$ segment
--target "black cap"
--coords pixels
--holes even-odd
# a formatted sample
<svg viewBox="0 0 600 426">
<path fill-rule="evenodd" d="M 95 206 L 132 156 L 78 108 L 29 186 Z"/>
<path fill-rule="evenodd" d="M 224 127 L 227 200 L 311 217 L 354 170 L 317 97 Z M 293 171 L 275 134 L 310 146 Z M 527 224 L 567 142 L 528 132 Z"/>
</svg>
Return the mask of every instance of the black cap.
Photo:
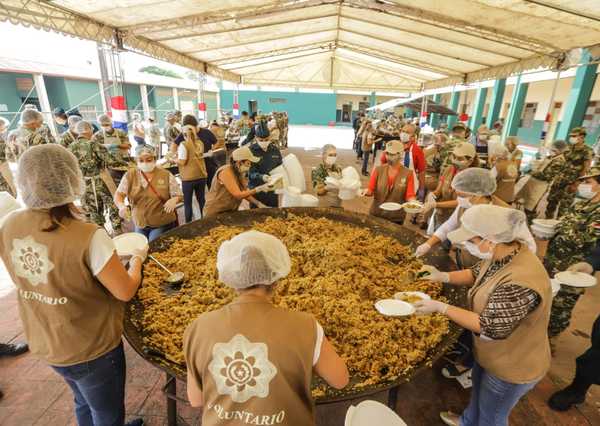
<svg viewBox="0 0 600 426">
<path fill-rule="evenodd" d="M 65 115 L 65 111 L 62 107 L 58 107 L 53 110 L 53 115 L 56 116 L 61 116 Z"/>
</svg>

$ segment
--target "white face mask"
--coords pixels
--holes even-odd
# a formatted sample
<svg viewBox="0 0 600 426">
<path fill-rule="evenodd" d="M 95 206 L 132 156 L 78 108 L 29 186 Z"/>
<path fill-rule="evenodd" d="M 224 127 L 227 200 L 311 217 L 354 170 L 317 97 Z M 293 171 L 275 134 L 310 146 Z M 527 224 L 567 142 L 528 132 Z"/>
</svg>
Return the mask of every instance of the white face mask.
<svg viewBox="0 0 600 426">
<path fill-rule="evenodd" d="M 156 166 L 156 162 L 147 163 L 143 162 L 145 163 L 138 163 L 138 168 L 145 173 L 149 173 L 153 171 L 154 170 Z"/>
<path fill-rule="evenodd" d="M 484 260 L 488 260 L 492 258 L 493 256 L 493 249 L 489 252 L 482 252 L 477 244 L 473 243 L 469 241 L 467 241 L 463 243 L 463 245 L 468 252 L 472 255 L 476 257 Z"/>
<path fill-rule="evenodd" d="M 578 137 L 574 136 L 573 136 L 569 138 L 569 142 L 570 144 L 574 144 L 578 143 Z"/>
<path fill-rule="evenodd" d="M 325 159 L 325 164 L 331 166 L 335 164 L 337 159 L 337 156 L 327 156 Z"/>
<path fill-rule="evenodd" d="M 464 169 L 468 167 L 470 163 L 470 161 L 466 160 L 453 160 L 453 162 L 452 162 L 456 167 L 460 169 Z"/>
<path fill-rule="evenodd" d="M 243 174 L 248 172 L 250 168 L 250 165 L 240 165 L 239 168 L 240 172 Z"/>
<path fill-rule="evenodd" d="M 261 148 L 265 151 L 267 150 L 270 144 L 270 141 L 259 141 L 258 143 Z"/>
<path fill-rule="evenodd" d="M 401 142 L 406 143 L 410 141 L 411 137 L 411 135 L 406 132 L 401 132 L 400 134 L 400 138 Z"/>
<path fill-rule="evenodd" d="M 472 205 L 469 198 L 467 197 L 457 197 L 458 206 L 462 208 L 470 208 Z"/>
<path fill-rule="evenodd" d="M 487 141 L 488 137 L 487 135 L 480 135 L 479 138 L 480 141 Z"/>
<path fill-rule="evenodd" d="M 579 184 L 577 188 L 577 193 L 581 198 L 590 199 L 594 198 L 597 194 L 593 191 L 592 186 L 591 184 Z"/>
</svg>

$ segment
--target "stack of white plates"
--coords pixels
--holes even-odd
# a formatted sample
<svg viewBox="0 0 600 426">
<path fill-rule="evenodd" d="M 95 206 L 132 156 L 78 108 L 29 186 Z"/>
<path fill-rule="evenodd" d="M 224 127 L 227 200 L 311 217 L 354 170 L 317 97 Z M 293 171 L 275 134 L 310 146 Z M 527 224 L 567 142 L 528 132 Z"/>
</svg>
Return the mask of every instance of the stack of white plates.
<svg viewBox="0 0 600 426">
<path fill-rule="evenodd" d="M 559 220 L 549 219 L 534 219 L 531 228 L 532 233 L 537 237 L 543 239 L 549 239 L 553 237 L 556 233 L 556 228 L 559 223 Z"/>
<path fill-rule="evenodd" d="M 562 285 L 581 288 L 593 287 L 597 284 L 597 280 L 594 276 L 581 272 L 563 271 L 555 275 L 555 279 Z"/>
</svg>

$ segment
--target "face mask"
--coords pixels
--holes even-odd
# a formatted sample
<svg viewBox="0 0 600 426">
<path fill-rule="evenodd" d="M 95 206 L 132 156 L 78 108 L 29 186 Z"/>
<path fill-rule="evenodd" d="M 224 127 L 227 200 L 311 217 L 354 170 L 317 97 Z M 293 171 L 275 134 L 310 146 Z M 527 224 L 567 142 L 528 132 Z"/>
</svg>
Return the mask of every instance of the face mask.
<svg viewBox="0 0 600 426">
<path fill-rule="evenodd" d="M 453 164 L 458 168 L 460 169 L 464 169 L 467 168 L 470 163 L 470 161 L 466 160 L 453 160 Z"/>
<path fill-rule="evenodd" d="M 56 120 L 57 124 L 62 125 L 66 124 L 67 122 L 67 120 L 61 118 L 57 118 Z"/>
<path fill-rule="evenodd" d="M 457 197 L 458 206 L 462 208 L 470 208 L 472 205 L 469 198 L 467 197 Z"/>
<path fill-rule="evenodd" d="M 480 246 L 469 241 L 467 241 L 463 243 L 463 245 L 468 252 L 472 255 L 476 257 L 484 260 L 488 260 L 492 258 L 493 256 L 493 250 L 489 252 L 482 252 L 479 247 Z"/>
<path fill-rule="evenodd" d="M 578 143 L 578 137 L 573 136 L 569 138 L 569 142 L 570 144 L 574 144 Z"/>
<path fill-rule="evenodd" d="M 268 141 L 259 141 L 258 143 L 261 148 L 265 151 L 268 149 L 270 142 Z"/>
<path fill-rule="evenodd" d="M 480 141 L 487 141 L 488 137 L 487 135 L 480 135 L 479 138 Z"/>
<path fill-rule="evenodd" d="M 596 191 L 595 193 L 592 189 L 592 185 L 590 184 L 579 184 L 577 188 L 577 195 L 582 198 L 589 199 L 593 199 L 596 195 Z"/>
<path fill-rule="evenodd" d="M 240 164 L 238 167 L 240 173 L 244 174 L 248 172 L 251 166 L 247 164 Z"/>
<path fill-rule="evenodd" d="M 405 132 L 401 132 L 400 134 L 400 138 L 401 142 L 406 143 L 408 143 L 409 142 L 411 138 L 410 134 L 409 134 Z"/>
<path fill-rule="evenodd" d="M 105 132 L 109 132 L 112 131 L 112 127 L 110 126 L 103 126 L 102 128 Z"/>
<path fill-rule="evenodd" d="M 398 154 L 387 154 L 387 159 L 390 164 L 396 164 L 400 159 L 400 155 Z"/>
<path fill-rule="evenodd" d="M 337 157 L 335 156 L 327 156 L 325 159 L 325 164 L 326 164 L 330 166 L 334 165 L 336 163 Z"/>
<path fill-rule="evenodd" d="M 153 171 L 154 170 L 156 166 L 156 162 L 152 162 L 150 163 L 138 163 L 138 168 L 145 173 L 149 173 Z"/>
</svg>

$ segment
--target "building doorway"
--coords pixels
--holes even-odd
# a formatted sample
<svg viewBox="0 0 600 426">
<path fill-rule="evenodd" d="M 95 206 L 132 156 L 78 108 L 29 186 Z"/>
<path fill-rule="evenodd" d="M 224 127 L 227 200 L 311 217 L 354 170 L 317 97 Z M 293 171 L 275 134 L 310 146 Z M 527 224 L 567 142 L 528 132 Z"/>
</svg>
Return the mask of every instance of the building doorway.
<svg viewBox="0 0 600 426">
<path fill-rule="evenodd" d="M 342 105 L 342 120 L 340 121 L 347 123 L 351 122 L 352 106 L 351 104 L 346 104 Z"/>
<path fill-rule="evenodd" d="M 248 103 L 248 112 L 250 116 L 251 116 L 257 113 L 258 111 L 258 104 L 256 100 L 249 100 Z"/>
</svg>

